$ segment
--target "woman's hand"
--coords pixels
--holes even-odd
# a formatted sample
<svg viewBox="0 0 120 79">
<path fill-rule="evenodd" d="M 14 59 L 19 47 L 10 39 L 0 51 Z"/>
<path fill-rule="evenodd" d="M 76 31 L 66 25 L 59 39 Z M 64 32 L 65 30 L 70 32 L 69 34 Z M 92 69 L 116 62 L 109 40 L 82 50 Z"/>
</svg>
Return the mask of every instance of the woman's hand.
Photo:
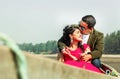
<svg viewBox="0 0 120 79">
<path fill-rule="evenodd" d="M 68 55 L 74 60 L 78 60 L 76 57 L 71 54 L 68 48 L 64 48 L 62 51 L 63 54 L 67 54 Z"/>
</svg>

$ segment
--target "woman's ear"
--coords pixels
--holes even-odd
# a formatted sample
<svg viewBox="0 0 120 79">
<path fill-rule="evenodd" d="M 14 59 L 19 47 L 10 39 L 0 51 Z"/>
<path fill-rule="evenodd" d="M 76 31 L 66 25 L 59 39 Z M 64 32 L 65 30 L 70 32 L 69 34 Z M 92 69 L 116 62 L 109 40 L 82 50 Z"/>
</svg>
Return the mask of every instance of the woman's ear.
<svg viewBox="0 0 120 79">
<path fill-rule="evenodd" d="M 72 34 L 69 34 L 70 39 L 72 39 Z"/>
<path fill-rule="evenodd" d="M 71 44 L 73 42 L 73 38 L 72 34 L 69 34 Z"/>
</svg>

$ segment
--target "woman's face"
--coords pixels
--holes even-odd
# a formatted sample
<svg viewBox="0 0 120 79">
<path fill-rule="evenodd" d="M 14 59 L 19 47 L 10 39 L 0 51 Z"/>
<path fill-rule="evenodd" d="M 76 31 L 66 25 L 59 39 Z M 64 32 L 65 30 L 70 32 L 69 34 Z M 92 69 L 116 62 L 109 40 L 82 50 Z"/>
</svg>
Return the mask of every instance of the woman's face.
<svg viewBox="0 0 120 79">
<path fill-rule="evenodd" d="M 70 37 L 72 38 L 72 40 L 77 41 L 82 41 L 82 35 L 79 29 L 76 29 L 73 33 L 73 35 L 72 33 Z"/>
</svg>

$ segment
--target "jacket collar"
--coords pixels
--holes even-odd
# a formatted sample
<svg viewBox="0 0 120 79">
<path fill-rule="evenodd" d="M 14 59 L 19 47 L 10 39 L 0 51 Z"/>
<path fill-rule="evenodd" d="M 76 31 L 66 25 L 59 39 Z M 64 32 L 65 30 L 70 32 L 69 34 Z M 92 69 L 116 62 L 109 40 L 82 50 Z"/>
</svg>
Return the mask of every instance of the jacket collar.
<svg viewBox="0 0 120 79">
<path fill-rule="evenodd" d="M 93 28 L 92 32 L 91 32 L 87 43 L 90 45 L 93 43 L 96 38 L 96 30 L 94 29 Z"/>
</svg>

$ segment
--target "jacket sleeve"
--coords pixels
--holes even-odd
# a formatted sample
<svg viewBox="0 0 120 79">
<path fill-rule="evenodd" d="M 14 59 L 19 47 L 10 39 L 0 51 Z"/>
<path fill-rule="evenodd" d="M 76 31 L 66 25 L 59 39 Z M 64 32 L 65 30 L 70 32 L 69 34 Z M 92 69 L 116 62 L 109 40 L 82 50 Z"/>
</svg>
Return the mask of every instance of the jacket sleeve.
<svg viewBox="0 0 120 79">
<path fill-rule="evenodd" d="M 96 58 L 100 58 L 102 55 L 104 48 L 104 37 L 103 33 L 99 33 L 101 34 L 98 34 L 98 37 L 94 46 L 93 50 L 90 52 L 88 53 L 92 55 L 92 59 Z"/>
<path fill-rule="evenodd" d="M 62 52 L 60 51 L 66 47 L 66 44 L 62 41 L 62 37 L 60 40 L 59 38 L 57 45 L 60 52 Z"/>
</svg>

